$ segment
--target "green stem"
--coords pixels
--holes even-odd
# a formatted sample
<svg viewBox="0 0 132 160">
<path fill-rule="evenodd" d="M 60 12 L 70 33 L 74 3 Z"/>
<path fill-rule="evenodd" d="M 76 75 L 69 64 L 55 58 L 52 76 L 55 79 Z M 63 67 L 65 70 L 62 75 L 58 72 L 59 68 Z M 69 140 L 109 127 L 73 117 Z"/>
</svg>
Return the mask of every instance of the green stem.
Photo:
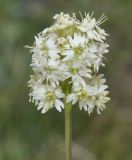
<svg viewBox="0 0 132 160">
<path fill-rule="evenodd" d="M 71 103 L 66 103 L 65 101 L 65 152 L 66 160 L 71 160 L 71 144 L 72 138 L 71 123 L 71 115 L 72 107 Z M 66 87 L 65 90 L 66 91 L 65 93 L 66 95 L 71 91 L 68 89 L 68 85 L 67 87 L 65 86 Z"/>
</svg>

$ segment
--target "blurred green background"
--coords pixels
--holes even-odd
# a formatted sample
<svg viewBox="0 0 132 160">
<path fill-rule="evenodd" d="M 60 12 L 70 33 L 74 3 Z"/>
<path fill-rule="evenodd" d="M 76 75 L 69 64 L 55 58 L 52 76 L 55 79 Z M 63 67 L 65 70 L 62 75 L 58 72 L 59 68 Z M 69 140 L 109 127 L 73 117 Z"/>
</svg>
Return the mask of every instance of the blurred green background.
<svg viewBox="0 0 132 160">
<path fill-rule="evenodd" d="M 132 160 L 132 0 L 52 0 L 0 0 L 0 160 L 64 160 L 64 111 L 60 113 L 53 109 L 43 115 L 36 108 L 34 104 L 28 102 L 29 98 L 28 96 L 29 90 L 27 87 L 27 82 L 31 73 L 31 69 L 29 65 L 31 61 L 31 56 L 28 50 L 22 47 L 26 45 L 32 45 L 34 41 L 34 35 L 51 25 L 53 21 L 52 18 L 54 14 L 63 11 L 67 13 L 82 11 L 90 12 L 95 11 L 95 17 L 98 18 L 101 14 L 105 12 L 109 19 L 102 26 L 110 35 L 107 40 L 110 45 L 110 51 L 107 57 L 106 68 L 102 69 L 109 85 L 110 95 L 112 99 L 107 106 L 106 110 L 102 114 L 101 116 L 95 113 L 90 116 L 84 111 L 80 111 L 77 106 L 74 107 L 73 112 L 73 160 Z"/>
</svg>

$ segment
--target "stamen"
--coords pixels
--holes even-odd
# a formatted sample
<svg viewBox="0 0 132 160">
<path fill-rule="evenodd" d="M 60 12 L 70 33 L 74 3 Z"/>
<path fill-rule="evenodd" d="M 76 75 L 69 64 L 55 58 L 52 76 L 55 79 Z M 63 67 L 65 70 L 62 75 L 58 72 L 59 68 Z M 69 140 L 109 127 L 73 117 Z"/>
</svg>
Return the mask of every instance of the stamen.
<svg viewBox="0 0 132 160">
<path fill-rule="evenodd" d="M 79 10 L 79 13 L 81 17 L 82 21 L 83 20 L 83 16 L 81 12 Z"/>
<path fill-rule="evenodd" d="M 94 11 L 92 11 L 90 18 L 92 18 L 94 13 Z"/>
<path fill-rule="evenodd" d="M 87 16 L 87 13 L 86 12 L 84 12 L 85 17 Z M 90 15 L 88 14 L 88 15 Z"/>
<path fill-rule="evenodd" d="M 106 17 L 104 13 L 103 13 L 96 23 L 98 25 L 102 24 L 103 23 L 108 19 L 107 16 Z"/>
</svg>

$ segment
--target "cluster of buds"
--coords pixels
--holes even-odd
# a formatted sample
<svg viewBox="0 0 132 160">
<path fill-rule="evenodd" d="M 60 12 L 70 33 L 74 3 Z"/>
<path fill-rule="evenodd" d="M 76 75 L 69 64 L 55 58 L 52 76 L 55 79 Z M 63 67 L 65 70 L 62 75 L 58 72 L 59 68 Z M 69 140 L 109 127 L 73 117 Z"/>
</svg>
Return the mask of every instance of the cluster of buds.
<svg viewBox="0 0 132 160">
<path fill-rule="evenodd" d="M 104 66 L 103 59 L 104 61 L 104 56 L 108 51 L 108 44 L 104 42 L 107 35 L 104 30 L 100 28 L 100 24 L 101 24 L 107 19 L 103 14 L 98 21 L 91 15 L 85 13 L 84 18 L 81 14 L 81 20 L 77 19 L 75 13 L 71 16 L 68 14 L 61 13 L 57 14 L 53 17 L 54 21 L 54 24 L 48 28 L 45 29 L 35 37 L 35 41 L 34 46 L 30 48 L 32 55 L 32 61 L 31 65 L 33 69 L 34 74 L 30 76 L 31 78 L 28 85 L 31 88 L 30 93 L 30 101 L 35 102 L 38 109 L 43 113 L 54 107 L 60 112 L 65 106 L 63 100 L 66 99 L 66 103 L 78 104 L 80 109 L 84 109 L 86 111 L 90 114 L 96 108 L 99 115 L 105 107 L 105 103 L 111 99 L 107 96 L 109 92 L 106 89 L 109 87 L 105 84 L 106 80 L 103 78 L 103 74 L 98 74 L 100 66 Z M 70 92 L 66 94 L 64 90 L 64 85 L 65 88 L 70 86 Z"/>
</svg>

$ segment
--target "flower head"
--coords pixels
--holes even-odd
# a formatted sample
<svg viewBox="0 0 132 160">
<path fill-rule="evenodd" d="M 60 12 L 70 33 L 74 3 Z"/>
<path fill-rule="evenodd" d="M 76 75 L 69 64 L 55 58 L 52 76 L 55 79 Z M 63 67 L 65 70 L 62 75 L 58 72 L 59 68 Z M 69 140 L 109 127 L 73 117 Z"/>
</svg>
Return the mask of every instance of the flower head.
<svg viewBox="0 0 132 160">
<path fill-rule="evenodd" d="M 66 103 L 70 103 L 74 104 L 78 103 L 80 109 L 83 109 L 89 113 L 89 114 L 93 112 L 94 108 L 96 108 L 99 115 L 105 107 L 105 103 L 111 99 L 107 96 L 109 92 L 107 90 L 108 86 L 106 85 L 106 81 L 103 77 L 103 75 L 98 74 L 100 66 L 104 66 L 104 57 L 108 50 L 108 44 L 104 42 L 107 35 L 104 30 L 99 26 L 107 19 L 103 14 L 98 21 L 92 15 L 85 13 L 85 18 L 81 14 L 82 20 L 77 20 L 75 13 L 71 16 L 68 14 L 61 13 L 57 14 L 53 17 L 54 20 L 54 24 L 48 28 L 45 29 L 35 37 L 34 45 L 31 49 L 32 57 L 32 61 L 31 65 L 34 73 L 31 77 L 29 82 L 30 92 L 30 101 L 35 102 L 38 109 L 43 113 L 54 107 L 60 112 L 64 107 L 63 99 L 66 98 Z M 65 93 L 64 88 L 65 85 L 70 85 L 71 89 L 70 93 Z"/>
</svg>

